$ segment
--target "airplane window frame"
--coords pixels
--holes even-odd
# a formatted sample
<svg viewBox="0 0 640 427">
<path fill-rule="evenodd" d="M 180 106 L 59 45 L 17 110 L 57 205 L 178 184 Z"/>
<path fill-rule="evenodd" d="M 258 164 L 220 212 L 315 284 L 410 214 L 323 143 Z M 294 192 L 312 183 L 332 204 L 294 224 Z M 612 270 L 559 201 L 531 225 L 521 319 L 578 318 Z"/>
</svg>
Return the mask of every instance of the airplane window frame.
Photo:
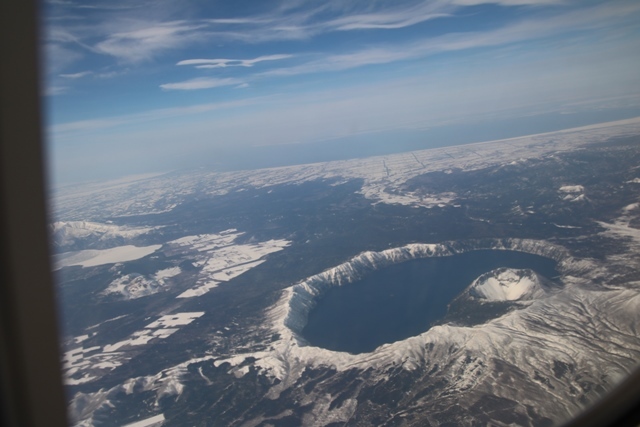
<svg viewBox="0 0 640 427">
<path fill-rule="evenodd" d="M 58 427 L 68 425 L 66 414 L 66 401 L 61 377 L 54 283 L 51 274 L 47 230 L 44 149 L 42 143 L 42 128 L 39 83 L 38 32 L 38 0 L 27 0 L 18 2 L 4 1 L 0 7 L 0 53 L 3 59 L 0 63 L 0 254 L 2 261 L 0 269 L 0 378 L 2 385 L 0 392 L 0 420 L 10 426 Z M 596 404 L 565 425 L 566 427 L 589 426 L 637 426 L 640 422 L 640 369 Z"/>
<path fill-rule="evenodd" d="M 17 2 L 3 1 L 0 7 L 0 118 L 0 254 L 2 261 L 0 268 L 0 376 L 2 382 L 0 393 L 0 419 L 8 426 L 67 426 L 66 403 L 61 377 L 54 290 L 48 254 L 44 162 L 41 140 L 38 41 L 38 1 L 30 0 Z"/>
</svg>

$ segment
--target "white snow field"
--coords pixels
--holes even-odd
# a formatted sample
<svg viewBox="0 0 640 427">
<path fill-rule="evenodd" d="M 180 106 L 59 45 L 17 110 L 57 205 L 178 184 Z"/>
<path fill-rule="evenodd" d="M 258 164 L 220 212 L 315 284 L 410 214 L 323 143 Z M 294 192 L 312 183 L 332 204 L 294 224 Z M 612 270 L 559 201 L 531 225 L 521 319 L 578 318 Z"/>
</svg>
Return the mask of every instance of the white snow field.
<svg viewBox="0 0 640 427">
<path fill-rule="evenodd" d="M 141 247 L 137 247 L 132 245 L 126 245 L 113 248 L 100 250 L 86 250 L 64 253 L 54 256 L 54 270 L 58 270 L 64 267 L 73 266 L 90 267 L 121 262 L 136 260 L 149 255 L 160 249 L 163 245 L 154 245 Z"/>
</svg>

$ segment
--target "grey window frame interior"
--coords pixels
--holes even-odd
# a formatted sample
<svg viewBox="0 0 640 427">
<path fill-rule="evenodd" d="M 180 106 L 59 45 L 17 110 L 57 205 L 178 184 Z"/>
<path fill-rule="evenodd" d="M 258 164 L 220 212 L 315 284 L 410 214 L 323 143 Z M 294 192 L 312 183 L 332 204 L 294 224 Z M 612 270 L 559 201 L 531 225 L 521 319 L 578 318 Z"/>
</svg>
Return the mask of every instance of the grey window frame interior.
<svg viewBox="0 0 640 427">
<path fill-rule="evenodd" d="M 65 396 L 61 378 L 55 297 L 48 250 L 45 180 L 39 83 L 38 32 L 38 2 L 34 0 L 19 1 L 3 0 L 0 4 L 0 274 L 0 419 L 6 426 L 61 427 L 67 425 Z M 635 373 L 601 401 L 570 422 L 565 426 L 636 426 L 640 424 L 640 371 Z"/>
</svg>

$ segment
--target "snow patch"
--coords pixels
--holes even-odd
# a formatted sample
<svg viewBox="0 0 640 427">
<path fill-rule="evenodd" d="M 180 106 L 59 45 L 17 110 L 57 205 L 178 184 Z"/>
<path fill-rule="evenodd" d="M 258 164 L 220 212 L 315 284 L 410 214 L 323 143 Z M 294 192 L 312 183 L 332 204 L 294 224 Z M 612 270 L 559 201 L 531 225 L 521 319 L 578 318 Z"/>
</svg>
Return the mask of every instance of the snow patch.
<svg viewBox="0 0 640 427">
<path fill-rule="evenodd" d="M 174 277 L 180 274 L 182 272 L 181 271 L 180 267 L 171 267 L 169 268 L 157 271 L 154 275 L 154 279 L 158 281 L 163 281 L 170 278 Z"/>
<path fill-rule="evenodd" d="M 85 334 L 85 335 L 76 336 L 73 340 L 75 344 L 79 344 L 83 342 L 84 341 L 89 338 L 89 335 Z"/>
<path fill-rule="evenodd" d="M 553 224 L 554 226 L 558 228 L 567 229 L 580 229 L 583 227 L 575 226 L 565 225 L 561 225 L 554 223 Z"/>
<path fill-rule="evenodd" d="M 177 298 L 191 298 L 203 295 L 215 288 L 221 283 L 233 279 L 263 263 L 267 255 L 280 251 L 291 244 L 286 240 L 272 240 L 254 243 L 234 244 L 235 240 L 244 233 L 239 232 L 235 229 L 229 229 L 216 234 L 209 234 L 183 237 L 167 243 L 167 253 L 174 253 L 187 254 L 193 259 L 192 265 L 201 269 L 199 276 L 196 281 L 196 285 L 178 295 Z"/>
<path fill-rule="evenodd" d="M 137 273 L 133 273 L 122 276 L 112 281 L 102 293 L 104 295 L 116 295 L 126 300 L 131 300 L 158 293 L 167 289 L 168 285 L 167 280 L 180 274 L 181 270 L 180 267 L 171 267 L 156 272 L 151 278 Z"/>
<path fill-rule="evenodd" d="M 147 329 L 152 328 L 163 328 L 177 326 L 184 326 L 189 324 L 206 313 L 202 312 L 185 312 L 183 313 L 179 313 L 168 315 L 163 316 L 159 319 L 146 326 Z"/>
<path fill-rule="evenodd" d="M 346 423 L 354 415 L 357 405 L 357 399 L 346 399 L 340 406 L 332 407 L 333 396 L 326 394 L 318 397 L 314 402 L 312 410 L 304 414 L 302 420 L 302 425 L 309 426 L 325 426 L 331 424 L 339 424 Z"/>
<path fill-rule="evenodd" d="M 137 422 L 126 424 L 121 427 L 157 427 L 163 424 L 165 420 L 164 414 L 160 414 Z"/>
<path fill-rule="evenodd" d="M 636 250 L 640 250 L 640 230 L 631 225 L 632 221 L 637 218 L 637 210 L 640 206 L 640 203 L 632 203 L 621 209 L 621 215 L 612 223 L 608 223 L 597 221 L 596 223 L 607 230 L 600 234 L 617 239 L 622 239 L 627 241 L 629 245 L 633 246 Z"/>
<path fill-rule="evenodd" d="M 565 185 L 561 187 L 560 186 L 559 191 L 565 193 L 580 193 L 584 192 L 584 187 L 581 185 Z"/>
<path fill-rule="evenodd" d="M 64 384 L 80 384 L 100 378 L 106 371 L 110 371 L 127 362 L 133 355 L 130 349 L 145 345 L 154 340 L 162 340 L 177 332 L 181 326 L 185 326 L 202 316 L 205 312 L 182 312 L 163 316 L 148 325 L 143 329 L 133 333 L 126 339 L 112 344 L 108 344 L 101 348 L 96 346 L 88 348 L 79 347 L 68 351 L 63 355 Z M 95 354 L 96 350 L 102 350 L 102 352 Z M 175 385 L 171 387 L 179 387 Z"/>
<path fill-rule="evenodd" d="M 162 284 L 156 280 L 146 278 L 145 276 L 134 273 L 132 274 L 127 274 L 112 281 L 102 293 L 104 295 L 117 295 L 126 300 L 130 300 L 139 298 L 157 293 L 162 290 Z"/>
<path fill-rule="evenodd" d="M 108 264 L 131 261 L 139 259 L 149 255 L 160 249 L 163 245 L 154 245 L 142 247 L 138 247 L 131 245 L 123 246 L 101 250 L 85 250 L 73 252 L 67 252 L 54 256 L 54 270 L 58 270 L 64 267 L 72 266 L 91 267 Z"/>
<path fill-rule="evenodd" d="M 562 200 L 573 202 L 583 202 L 587 199 L 584 193 L 584 187 L 581 185 L 563 185 L 558 190 L 561 195 Z"/>
<path fill-rule="evenodd" d="M 220 282 L 213 281 L 211 282 L 204 283 L 192 288 L 185 291 L 177 296 L 176 298 L 191 298 L 200 296 L 205 294 L 211 290 L 217 287 Z"/>
</svg>

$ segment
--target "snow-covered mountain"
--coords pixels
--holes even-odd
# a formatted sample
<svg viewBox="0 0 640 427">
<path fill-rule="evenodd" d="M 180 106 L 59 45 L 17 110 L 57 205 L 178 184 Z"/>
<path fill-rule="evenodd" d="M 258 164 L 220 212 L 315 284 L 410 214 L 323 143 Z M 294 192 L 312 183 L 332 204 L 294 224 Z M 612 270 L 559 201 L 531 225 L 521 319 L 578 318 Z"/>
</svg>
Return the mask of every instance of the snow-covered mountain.
<svg viewBox="0 0 640 427">
<path fill-rule="evenodd" d="M 544 295 L 545 291 L 542 284 L 542 278 L 532 270 L 528 269 L 516 269 L 500 268 L 484 274 L 479 277 L 473 282 L 468 291 L 470 295 L 479 299 L 487 301 L 517 301 L 532 300 Z"/>
<path fill-rule="evenodd" d="M 121 226 L 113 224 L 84 221 L 60 221 L 50 224 L 49 228 L 54 250 L 61 252 L 88 249 L 104 249 L 133 243 L 136 238 L 149 233 L 160 227 L 137 227 Z"/>
</svg>

